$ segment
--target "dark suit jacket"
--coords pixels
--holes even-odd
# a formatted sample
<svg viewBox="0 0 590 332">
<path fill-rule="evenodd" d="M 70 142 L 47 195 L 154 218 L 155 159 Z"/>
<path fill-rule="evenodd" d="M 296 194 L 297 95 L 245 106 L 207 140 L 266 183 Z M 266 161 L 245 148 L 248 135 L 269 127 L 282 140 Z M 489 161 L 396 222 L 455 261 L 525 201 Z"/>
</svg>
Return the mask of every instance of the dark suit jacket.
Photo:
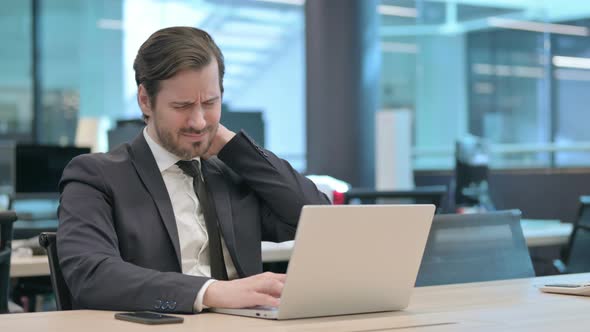
<svg viewBox="0 0 590 332">
<path fill-rule="evenodd" d="M 74 308 L 85 308 L 115 310 L 149 310 L 191 313 L 197 292 L 209 278 L 181 275 L 181 261 L 177 228 L 170 199 L 154 157 L 142 133 L 134 141 L 106 154 L 88 154 L 74 158 L 64 171 L 60 184 L 59 228 L 57 234 L 57 245 L 62 272 L 72 295 Z M 260 241 L 280 242 L 293 239 L 301 209 L 305 204 L 329 204 L 328 199 L 306 178 L 297 173 L 289 164 L 259 146 L 241 131 L 221 150 L 218 156 L 202 162 L 202 170 L 216 207 L 224 240 L 240 277 L 255 275 L 262 271 Z"/>
</svg>

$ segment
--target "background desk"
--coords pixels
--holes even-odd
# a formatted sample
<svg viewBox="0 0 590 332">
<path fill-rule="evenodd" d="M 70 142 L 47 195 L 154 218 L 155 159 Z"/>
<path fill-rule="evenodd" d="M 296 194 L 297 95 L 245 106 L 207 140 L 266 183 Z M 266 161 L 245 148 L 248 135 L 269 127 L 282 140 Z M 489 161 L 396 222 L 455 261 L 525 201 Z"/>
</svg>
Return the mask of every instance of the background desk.
<svg viewBox="0 0 590 332">
<path fill-rule="evenodd" d="M 573 225 L 570 223 L 562 223 L 558 220 L 540 220 L 522 219 L 521 224 L 528 247 L 552 246 L 568 244 L 569 238 L 573 230 Z"/>
<path fill-rule="evenodd" d="M 403 311 L 283 321 L 270 321 L 259 319 L 207 313 L 196 315 L 185 315 L 183 324 L 152 327 L 128 322 L 118 321 L 113 318 L 114 312 L 102 311 L 74 311 L 0 315 L 0 331 L 58 331 L 62 332 L 93 331 L 102 332 L 162 330 L 171 331 L 282 331 L 343 331 L 385 331 L 402 329 L 421 331 L 529 331 L 539 332 L 564 330 L 569 331 L 587 331 L 590 324 L 590 297 L 583 297 L 542 293 L 535 287 L 540 284 L 559 282 L 586 281 L 590 280 L 590 274 L 580 274 L 537 278 L 416 288 L 409 307 Z"/>
<path fill-rule="evenodd" d="M 521 223 L 528 247 L 534 247 L 560 245 L 564 245 L 568 243 L 569 237 L 572 231 L 572 225 L 568 223 L 561 223 L 556 220 L 522 220 Z M 26 258 L 13 258 L 11 264 L 11 269 L 10 273 L 11 277 L 24 277 L 49 275 L 49 268 L 46 256 L 35 256 Z M 262 259 L 264 263 L 275 262 L 281 262 L 288 261 L 291 255 L 294 241 L 287 241 L 282 243 L 262 242 Z"/>
<path fill-rule="evenodd" d="M 10 274 L 11 278 L 23 277 L 44 276 L 48 276 L 50 273 L 49 267 L 48 260 L 47 256 L 34 256 L 30 257 L 14 257 L 11 259 Z"/>
<path fill-rule="evenodd" d="M 572 224 L 568 223 L 562 223 L 558 220 L 534 220 L 524 219 L 520 221 L 528 247 L 536 247 L 562 245 L 568 244 L 569 238 L 573 228 Z M 294 241 L 287 241 L 282 243 L 277 243 L 263 242 L 262 247 L 263 248 L 262 257 L 264 262 L 271 262 L 288 261 L 293 247 Z"/>
<path fill-rule="evenodd" d="M 20 257 L 12 257 L 11 261 L 10 274 L 10 278 L 41 276 L 46 276 L 50 274 L 47 256 Z M 264 263 L 286 261 L 289 259 L 292 249 L 293 241 L 289 241 L 281 243 L 262 242 L 261 246 L 262 250 L 262 259 Z"/>
</svg>

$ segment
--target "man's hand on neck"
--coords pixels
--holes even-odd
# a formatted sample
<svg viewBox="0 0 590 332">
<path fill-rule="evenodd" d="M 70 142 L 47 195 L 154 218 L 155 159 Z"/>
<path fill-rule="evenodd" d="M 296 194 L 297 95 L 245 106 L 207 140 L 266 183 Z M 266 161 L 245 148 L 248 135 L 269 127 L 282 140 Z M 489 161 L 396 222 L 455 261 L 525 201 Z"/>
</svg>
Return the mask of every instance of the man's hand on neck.
<svg viewBox="0 0 590 332">
<path fill-rule="evenodd" d="M 207 159 L 218 154 L 221 149 L 237 134 L 230 130 L 225 127 L 220 123 L 216 134 L 214 138 L 210 147 L 205 154 L 200 157 L 204 159 Z"/>
</svg>

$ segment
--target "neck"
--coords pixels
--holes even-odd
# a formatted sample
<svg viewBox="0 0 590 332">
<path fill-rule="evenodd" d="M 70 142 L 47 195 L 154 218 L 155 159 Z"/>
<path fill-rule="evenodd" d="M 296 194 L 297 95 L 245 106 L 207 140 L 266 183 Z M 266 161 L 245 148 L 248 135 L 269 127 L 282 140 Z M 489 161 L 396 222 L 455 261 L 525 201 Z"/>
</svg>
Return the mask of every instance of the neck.
<svg viewBox="0 0 590 332">
<path fill-rule="evenodd" d="M 147 133 L 151 139 L 159 145 L 162 146 L 162 144 L 160 141 L 154 126 L 153 124 L 154 123 L 150 121 L 147 125 Z"/>
</svg>

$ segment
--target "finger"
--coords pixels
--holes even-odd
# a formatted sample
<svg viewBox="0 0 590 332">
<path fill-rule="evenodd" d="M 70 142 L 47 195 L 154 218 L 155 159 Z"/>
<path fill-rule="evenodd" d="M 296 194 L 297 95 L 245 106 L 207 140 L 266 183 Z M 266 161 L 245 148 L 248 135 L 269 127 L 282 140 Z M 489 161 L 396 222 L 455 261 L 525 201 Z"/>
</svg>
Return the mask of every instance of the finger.
<svg viewBox="0 0 590 332">
<path fill-rule="evenodd" d="M 272 279 L 266 279 L 261 282 L 258 287 L 257 291 L 274 297 L 277 298 L 281 296 L 284 285 L 284 283 L 278 280 Z"/>
<path fill-rule="evenodd" d="M 275 278 L 283 283 L 285 283 L 287 276 L 286 274 L 275 274 Z"/>
<path fill-rule="evenodd" d="M 267 272 L 262 275 L 265 277 L 271 278 L 277 280 L 278 280 L 284 283 L 286 279 L 287 274 L 279 273 Z"/>
<path fill-rule="evenodd" d="M 255 302 L 254 306 L 255 305 L 278 307 L 280 303 L 280 299 L 266 294 L 260 293 L 255 293 L 254 297 L 253 295 L 253 299 Z"/>
</svg>

